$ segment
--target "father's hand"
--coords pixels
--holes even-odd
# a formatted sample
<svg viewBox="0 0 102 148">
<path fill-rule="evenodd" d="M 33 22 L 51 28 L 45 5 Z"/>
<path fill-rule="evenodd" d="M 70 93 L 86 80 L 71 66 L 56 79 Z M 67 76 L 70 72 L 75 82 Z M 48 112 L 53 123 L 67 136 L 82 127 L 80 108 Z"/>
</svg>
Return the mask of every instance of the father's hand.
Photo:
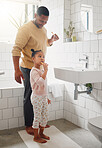
<svg viewBox="0 0 102 148">
<path fill-rule="evenodd" d="M 48 39 L 48 42 L 50 46 L 54 43 L 53 42 L 58 40 L 60 38 L 55 34 L 53 34 L 51 38 L 52 39 Z"/>
<path fill-rule="evenodd" d="M 52 41 L 57 41 L 59 38 L 57 34 L 53 34 L 51 38 Z"/>
<path fill-rule="evenodd" d="M 24 79 L 22 72 L 20 70 L 16 70 L 15 73 L 15 80 L 19 83 L 21 84 L 22 83 L 21 79 L 25 80 Z"/>
</svg>

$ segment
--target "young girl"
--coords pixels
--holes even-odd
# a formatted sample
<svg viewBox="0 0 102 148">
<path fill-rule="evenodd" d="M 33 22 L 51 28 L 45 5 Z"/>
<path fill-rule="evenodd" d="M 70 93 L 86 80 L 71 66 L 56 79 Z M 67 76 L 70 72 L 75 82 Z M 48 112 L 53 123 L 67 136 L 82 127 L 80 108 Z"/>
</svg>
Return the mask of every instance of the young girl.
<svg viewBox="0 0 102 148">
<path fill-rule="evenodd" d="M 34 116 L 33 126 L 32 126 L 34 129 L 34 141 L 38 142 L 39 143 L 46 143 L 47 141 L 43 139 L 51 140 L 49 139 L 51 138 L 43 134 L 45 126 L 46 126 L 48 119 L 48 101 L 49 101 L 47 97 L 47 84 L 46 77 L 48 69 L 48 64 L 43 62 L 45 61 L 45 58 L 43 52 L 41 50 L 35 51 L 33 50 L 35 49 L 31 49 L 32 53 L 32 59 L 34 63 L 34 67 L 32 69 L 30 73 L 30 79 L 32 91 L 31 101 L 33 106 Z M 41 65 L 43 65 L 44 70 L 43 72 L 40 68 Z M 40 132 L 39 130 L 40 127 Z"/>
</svg>

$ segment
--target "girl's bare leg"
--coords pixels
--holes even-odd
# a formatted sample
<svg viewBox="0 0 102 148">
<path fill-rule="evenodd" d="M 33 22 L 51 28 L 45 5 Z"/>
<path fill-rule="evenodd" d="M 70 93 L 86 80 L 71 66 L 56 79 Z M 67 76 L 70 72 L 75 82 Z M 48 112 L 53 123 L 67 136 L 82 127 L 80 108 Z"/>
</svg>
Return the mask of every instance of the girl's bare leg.
<svg viewBox="0 0 102 148">
<path fill-rule="evenodd" d="M 41 143 L 46 143 L 47 141 L 41 138 L 38 133 L 38 129 L 34 129 L 34 139 L 32 139 L 36 142 Z"/>
<path fill-rule="evenodd" d="M 45 139 L 50 140 L 50 137 L 45 135 L 44 133 L 43 135 L 44 129 L 44 127 L 41 127 L 40 125 L 40 129 L 39 133 L 40 137 Z M 35 134 L 35 133 L 34 132 L 34 134 Z"/>
</svg>

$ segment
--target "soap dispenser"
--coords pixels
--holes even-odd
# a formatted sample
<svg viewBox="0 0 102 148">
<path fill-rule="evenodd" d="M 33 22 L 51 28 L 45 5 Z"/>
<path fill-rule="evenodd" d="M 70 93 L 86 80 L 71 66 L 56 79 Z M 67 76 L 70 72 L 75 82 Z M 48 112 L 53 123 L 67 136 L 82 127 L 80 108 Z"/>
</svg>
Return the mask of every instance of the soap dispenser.
<svg viewBox="0 0 102 148">
<path fill-rule="evenodd" d="M 95 70 L 99 70 L 100 68 L 100 64 L 99 55 L 97 55 L 96 59 L 94 61 L 94 68 Z"/>
</svg>

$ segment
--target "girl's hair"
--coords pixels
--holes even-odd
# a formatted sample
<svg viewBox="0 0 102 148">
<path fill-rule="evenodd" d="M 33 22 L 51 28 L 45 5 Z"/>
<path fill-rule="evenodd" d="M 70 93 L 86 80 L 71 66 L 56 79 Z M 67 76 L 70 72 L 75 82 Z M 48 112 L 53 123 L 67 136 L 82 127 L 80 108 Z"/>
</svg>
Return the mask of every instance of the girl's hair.
<svg viewBox="0 0 102 148">
<path fill-rule="evenodd" d="M 34 49 L 31 49 L 32 53 L 32 57 L 34 57 L 36 53 L 41 52 L 43 51 L 41 50 L 34 51 Z"/>
</svg>

